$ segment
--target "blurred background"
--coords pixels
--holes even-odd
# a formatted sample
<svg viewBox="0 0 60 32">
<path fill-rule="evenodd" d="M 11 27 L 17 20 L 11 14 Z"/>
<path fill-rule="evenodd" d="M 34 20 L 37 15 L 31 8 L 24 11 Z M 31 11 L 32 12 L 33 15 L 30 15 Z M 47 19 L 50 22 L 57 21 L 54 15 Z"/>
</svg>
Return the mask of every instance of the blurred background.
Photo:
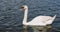
<svg viewBox="0 0 60 32">
<path fill-rule="evenodd" d="M 20 11 L 20 7 L 23 5 L 28 5 L 29 9 L 28 13 L 29 11 L 28 16 L 28 23 L 30 21 L 37 16 L 41 15 L 52 16 L 57 15 L 56 19 L 55 20 L 52 25 L 54 27 L 52 28 L 56 28 L 51 30 L 53 31 L 50 32 L 60 32 L 60 0 L 0 0 L 0 32 L 23 32 L 22 23 L 23 18 L 24 14 L 24 12 L 22 11 Z M 28 28 L 28 30 L 29 32 L 33 32 L 34 31 L 30 28 Z"/>
</svg>

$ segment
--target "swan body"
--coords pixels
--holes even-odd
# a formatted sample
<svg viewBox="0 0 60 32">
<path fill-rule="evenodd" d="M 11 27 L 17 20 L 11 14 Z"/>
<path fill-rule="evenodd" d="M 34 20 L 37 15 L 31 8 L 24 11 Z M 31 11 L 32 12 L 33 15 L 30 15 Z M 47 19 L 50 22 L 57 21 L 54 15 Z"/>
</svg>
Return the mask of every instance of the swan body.
<svg viewBox="0 0 60 32">
<path fill-rule="evenodd" d="M 28 6 L 27 5 L 23 5 L 21 8 L 25 11 L 24 15 L 23 24 L 24 25 L 36 26 L 45 26 L 49 24 L 52 24 L 54 20 L 56 17 L 56 15 L 52 17 L 50 16 L 38 16 L 31 20 L 32 21 L 27 22 L 27 18 L 28 12 Z"/>
<path fill-rule="evenodd" d="M 24 25 L 29 25 L 34 26 L 32 25 L 37 26 L 46 26 L 48 24 L 52 24 L 52 23 L 54 19 L 52 18 L 54 17 L 46 16 L 38 16 L 36 17 L 29 22 Z M 52 20 L 52 19 L 53 19 L 53 20 Z"/>
</svg>

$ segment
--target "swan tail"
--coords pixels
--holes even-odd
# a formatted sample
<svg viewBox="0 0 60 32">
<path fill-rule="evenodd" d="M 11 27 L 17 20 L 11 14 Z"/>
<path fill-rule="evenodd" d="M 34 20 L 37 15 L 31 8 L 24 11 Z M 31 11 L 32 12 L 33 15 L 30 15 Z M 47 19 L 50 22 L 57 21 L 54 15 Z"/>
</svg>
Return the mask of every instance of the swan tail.
<svg viewBox="0 0 60 32">
<path fill-rule="evenodd" d="M 56 14 L 53 18 L 53 21 L 56 17 Z"/>
<path fill-rule="evenodd" d="M 56 17 L 56 15 L 52 18 L 51 22 L 52 21 L 51 23 L 53 23 L 53 22 Z"/>
<path fill-rule="evenodd" d="M 56 18 L 56 14 L 53 18 L 52 16 L 52 19 L 47 22 L 47 24 L 52 24 L 55 18 Z"/>
</svg>

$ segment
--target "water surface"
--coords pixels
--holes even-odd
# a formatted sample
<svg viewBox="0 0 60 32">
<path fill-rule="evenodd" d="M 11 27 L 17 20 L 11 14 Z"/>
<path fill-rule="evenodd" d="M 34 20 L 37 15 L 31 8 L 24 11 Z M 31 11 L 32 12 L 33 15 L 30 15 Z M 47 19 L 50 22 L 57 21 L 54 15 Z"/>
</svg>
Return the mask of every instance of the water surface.
<svg viewBox="0 0 60 32">
<path fill-rule="evenodd" d="M 52 16 L 57 15 L 56 19 L 55 20 L 52 25 L 53 27 L 54 29 L 55 27 L 54 31 L 51 32 L 60 32 L 60 0 L 0 0 L 0 32 L 8 32 L 6 31 L 11 32 L 17 32 L 15 31 L 19 32 L 23 32 L 22 23 L 23 18 L 24 14 L 23 16 L 24 12 L 19 10 L 22 5 L 28 5 L 29 9 L 29 10 L 28 13 L 29 11 L 28 16 L 28 21 L 29 21 L 36 17 L 37 16 L 41 15 Z M 34 32 L 32 31 L 31 31 L 30 27 L 29 30 L 30 32 Z"/>
</svg>

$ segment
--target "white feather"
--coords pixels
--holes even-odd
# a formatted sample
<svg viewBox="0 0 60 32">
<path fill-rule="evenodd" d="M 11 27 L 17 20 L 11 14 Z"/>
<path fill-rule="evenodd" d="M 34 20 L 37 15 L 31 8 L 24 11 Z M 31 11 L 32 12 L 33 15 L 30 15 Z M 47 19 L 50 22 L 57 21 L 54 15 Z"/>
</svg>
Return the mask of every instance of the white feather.
<svg viewBox="0 0 60 32">
<path fill-rule="evenodd" d="M 56 18 L 56 14 L 54 17 L 48 16 L 38 16 L 31 20 L 32 21 L 27 22 L 27 18 L 28 12 L 28 6 L 24 5 L 25 10 L 23 22 L 23 25 L 27 25 L 36 26 L 45 26 L 49 24 L 52 24 L 54 20 Z"/>
</svg>

